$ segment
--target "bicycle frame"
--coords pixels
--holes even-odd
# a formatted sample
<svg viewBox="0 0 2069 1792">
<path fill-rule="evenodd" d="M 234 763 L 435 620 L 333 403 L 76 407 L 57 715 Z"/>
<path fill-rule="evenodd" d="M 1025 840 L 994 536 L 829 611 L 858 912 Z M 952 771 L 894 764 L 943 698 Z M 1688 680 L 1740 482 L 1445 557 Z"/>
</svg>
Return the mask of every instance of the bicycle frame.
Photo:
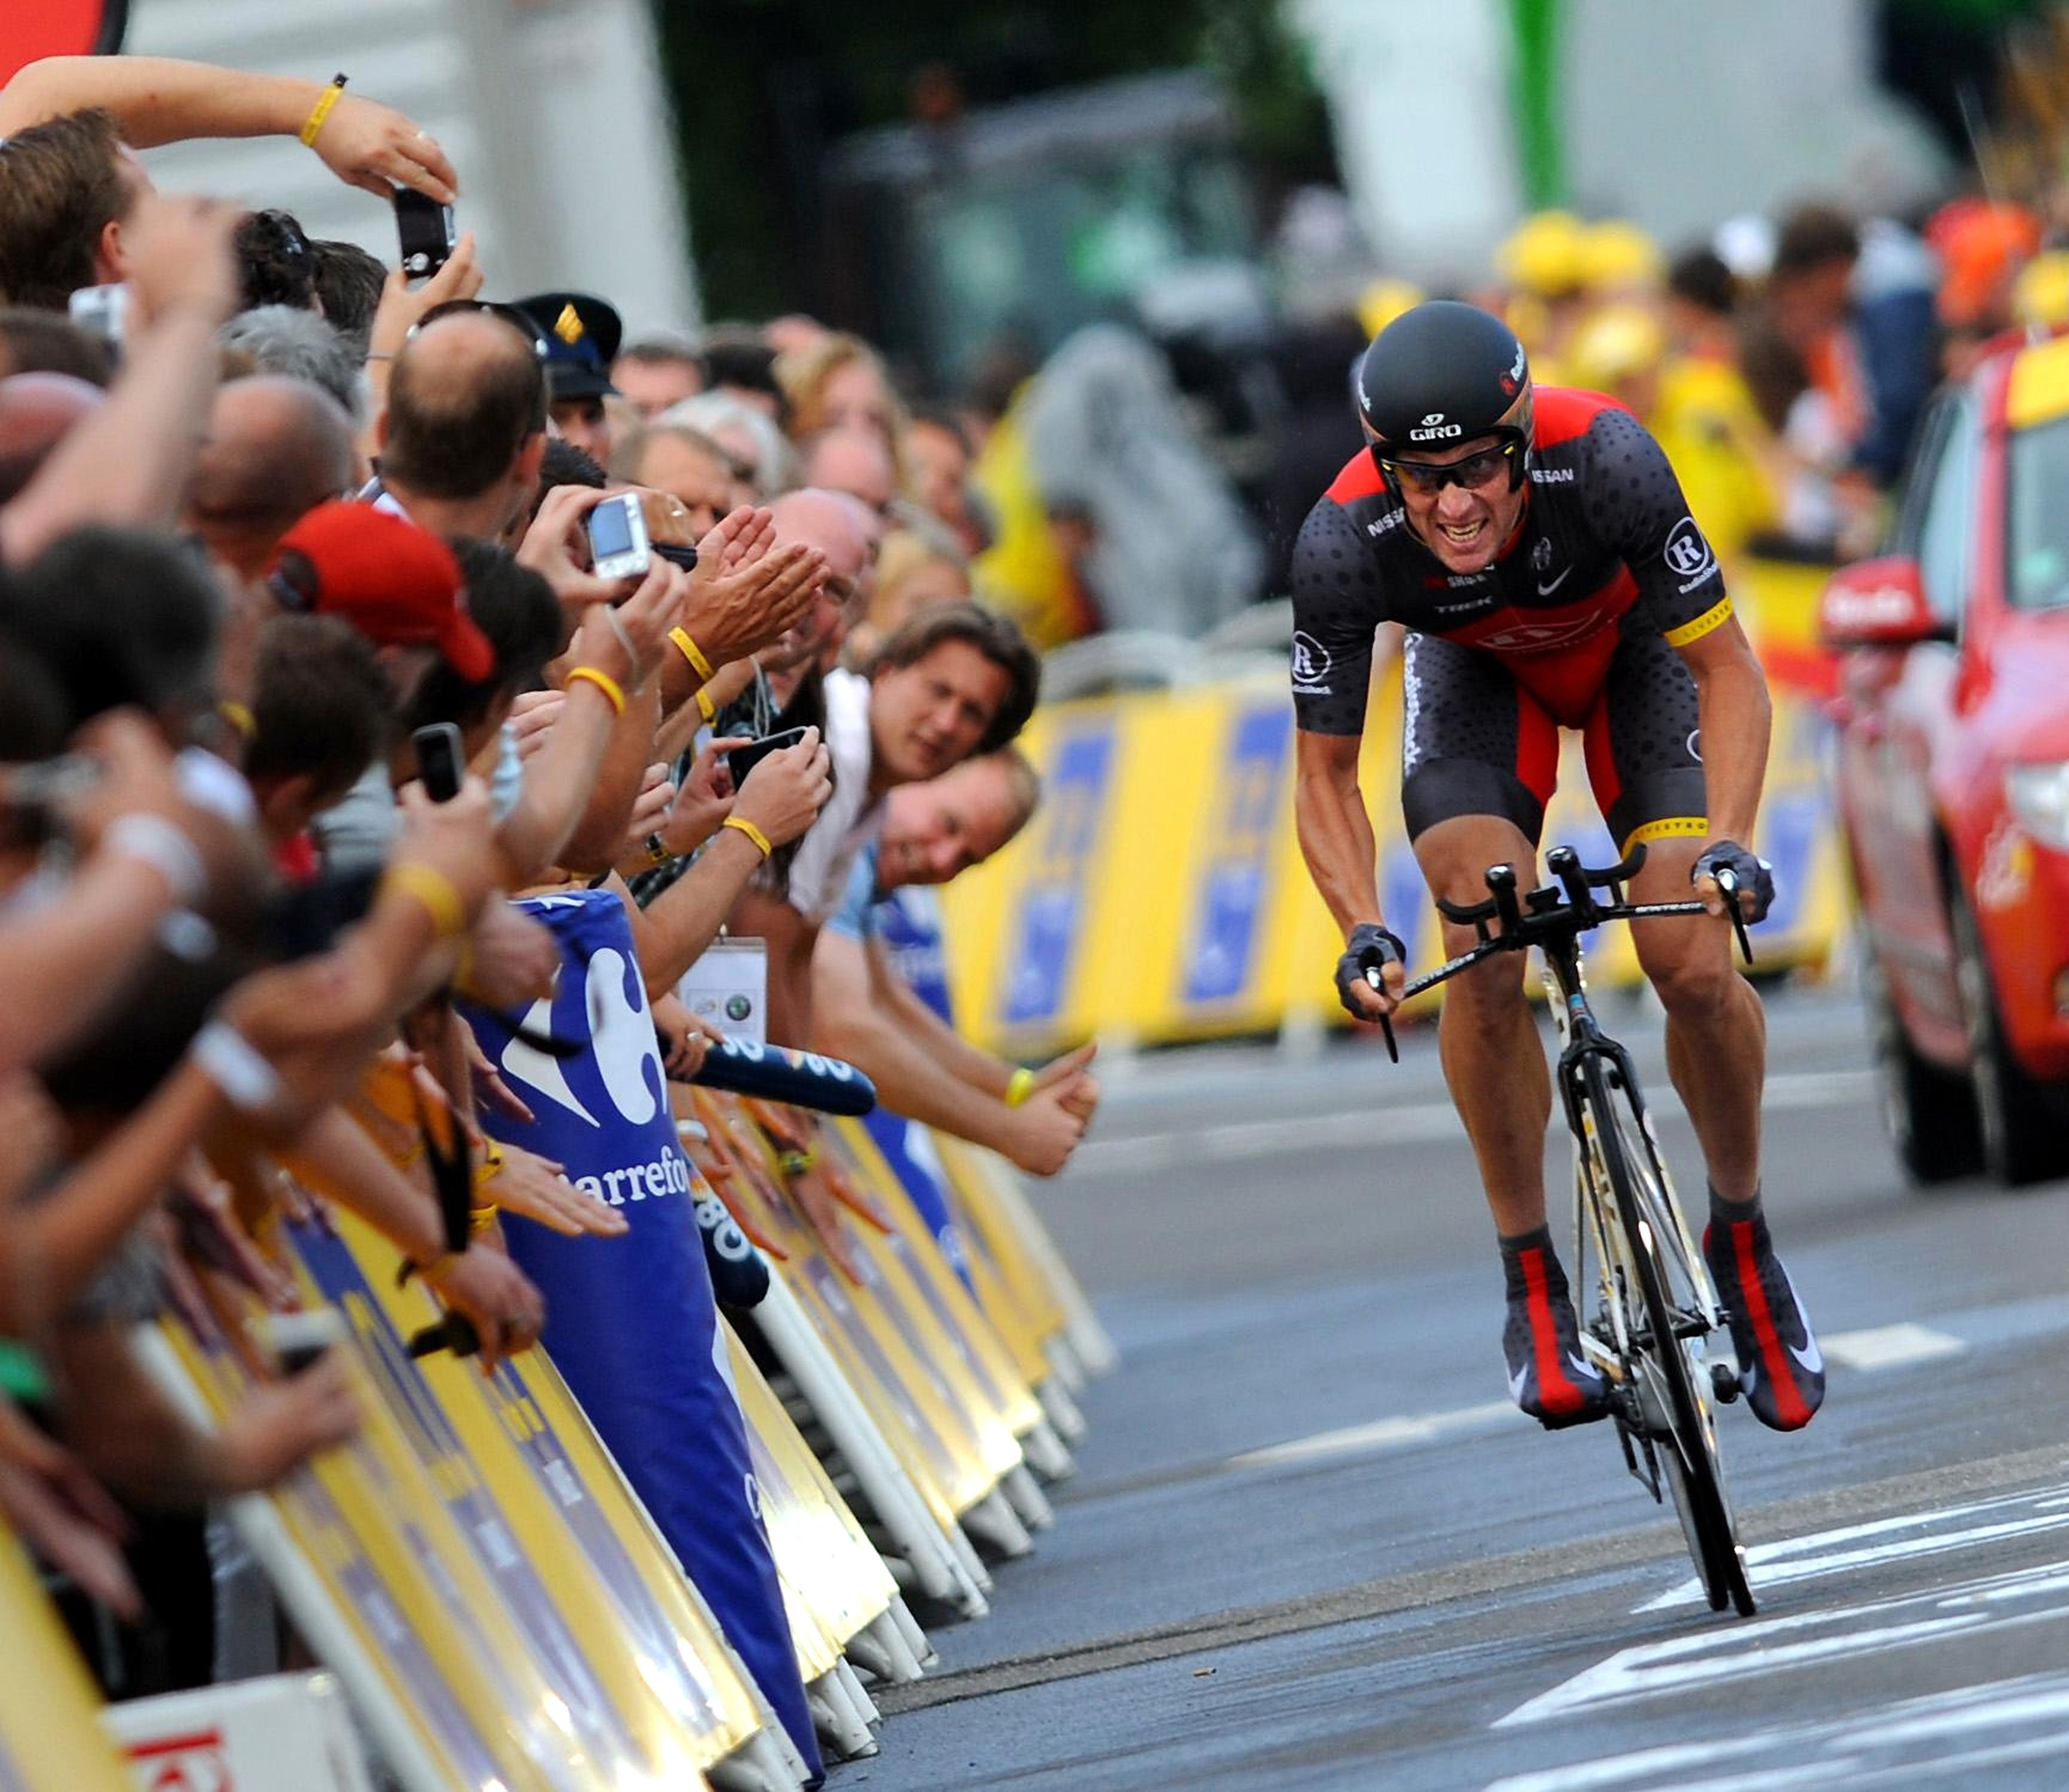
<svg viewBox="0 0 2069 1792">
<path fill-rule="evenodd" d="M 1643 1152 L 1658 1182 L 1674 1231 L 1672 1247 L 1696 1304 L 1695 1313 L 1676 1333 L 1682 1337 L 1701 1335 L 1724 1326 L 1724 1316 L 1706 1263 L 1690 1230 L 1657 1141 L 1634 1065 L 1626 1048 L 1604 1032 L 1589 1002 L 1578 937 L 1541 941 L 1545 987 L 1563 1047 L 1554 1071 L 1573 1153 L 1573 1261 L 1576 1284 L 1585 1286 L 1592 1264 L 1598 1286 L 1600 1321 L 1610 1334 L 1606 1345 L 1591 1326 L 1581 1330 L 1581 1349 L 1614 1382 L 1630 1392 L 1634 1406 L 1618 1428 L 1628 1468 L 1656 1499 L 1662 1495 L 1654 1439 L 1666 1429 L 1661 1414 L 1646 1410 L 1645 1381 L 1634 1374 L 1636 1354 L 1629 1325 L 1635 1303 L 1624 1231 L 1614 1207 L 1616 1196 L 1596 1141 L 1596 1117 L 1589 1105 L 1585 1066 L 1592 1061 L 1604 1067 L 1628 1100 L 1643 1136 L 1629 1146 Z M 1643 1468 L 1631 1440 L 1634 1431 L 1643 1444 Z"/>
</svg>

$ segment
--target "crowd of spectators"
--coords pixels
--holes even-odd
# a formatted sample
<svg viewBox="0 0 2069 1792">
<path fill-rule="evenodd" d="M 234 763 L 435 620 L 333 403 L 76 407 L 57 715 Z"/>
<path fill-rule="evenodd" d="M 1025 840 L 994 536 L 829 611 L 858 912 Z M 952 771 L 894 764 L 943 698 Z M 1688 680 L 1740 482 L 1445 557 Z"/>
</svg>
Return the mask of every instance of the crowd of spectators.
<svg viewBox="0 0 2069 1792">
<path fill-rule="evenodd" d="M 194 1686 L 252 1651 L 217 1626 L 206 1527 L 210 1502 L 272 1484 L 356 1427 L 349 1381 L 336 1361 L 273 1375 L 217 1431 L 196 1427 L 161 1393 L 134 1353 L 134 1325 L 197 1295 L 197 1262 L 277 1306 L 294 1299 L 263 1250 L 272 1222 L 322 1201 L 353 1209 L 475 1335 L 485 1362 L 533 1345 L 549 1315 L 503 1245 L 506 1225 L 612 1237 L 625 1218 L 515 1145 L 482 1152 L 477 1108 L 514 1100 L 455 1006 L 517 1015 L 553 989 L 555 938 L 511 899 L 554 888 L 608 889 L 622 902 L 669 1076 L 694 1077 L 712 1041 L 676 985 L 724 930 L 767 941 L 770 1038 L 846 1051 L 906 1110 L 1052 1174 L 1070 1157 L 1098 1101 L 1084 1054 L 1033 1071 L 982 1054 L 916 1009 L 868 920 L 891 889 L 944 882 L 1009 840 L 1039 802 L 1039 780 L 1012 745 L 1037 703 L 1039 662 L 1014 622 L 972 601 L 972 563 L 990 541 L 963 418 L 908 407 L 868 345 L 804 320 L 626 340 L 606 296 L 576 290 L 492 300 L 496 246 L 463 233 L 437 271 L 414 280 L 352 244 L 310 239 L 290 215 L 157 192 L 137 151 L 190 137 L 295 137 L 377 205 L 404 186 L 465 212 L 461 173 L 413 120 L 343 88 L 129 57 L 33 63 L 0 94 L 0 1512 L 38 1554 L 111 1693 Z M 653 545 L 643 572 L 602 577 L 585 525 L 598 507 L 630 492 Z M 453 1136 L 475 1145 L 461 1224 L 435 1175 Z M 727 763 L 740 740 L 796 732 L 736 782 Z M 448 795 L 434 751 L 457 735 L 466 771 Z"/>
</svg>

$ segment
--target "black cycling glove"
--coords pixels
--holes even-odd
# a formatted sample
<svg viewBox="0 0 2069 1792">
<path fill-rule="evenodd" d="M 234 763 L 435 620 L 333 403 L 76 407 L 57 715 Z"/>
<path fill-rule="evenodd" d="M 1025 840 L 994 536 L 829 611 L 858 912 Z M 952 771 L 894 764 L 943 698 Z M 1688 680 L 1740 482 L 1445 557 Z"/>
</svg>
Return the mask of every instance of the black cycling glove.
<svg viewBox="0 0 2069 1792">
<path fill-rule="evenodd" d="M 1370 986 L 1365 974 L 1391 962 L 1406 963 L 1406 945 L 1397 935 L 1377 923 L 1363 923 L 1355 927 L 1337 965 L 1335 980 L 1341 1001 L 1346 1010 L 1359 1019 L 1369 1018 L 1353 1001 L 1353 986 Z"/>
<path fill-rule="evenodd" d="M 1751 891 L 1755 904 L 1749 920 L 1757 923 L 1766 918 L 1774 900 L 1775 890 L 1770 863 L 1736 843 L 1725 839 L 1711 844 L 1700 855 L 1691 871 L 1692 883 L 1703 877 L 1728 874 L 1734 888 L 1725 892 L 1728 899 L 1735 899 L 1737 893 Z"/>
</svg>

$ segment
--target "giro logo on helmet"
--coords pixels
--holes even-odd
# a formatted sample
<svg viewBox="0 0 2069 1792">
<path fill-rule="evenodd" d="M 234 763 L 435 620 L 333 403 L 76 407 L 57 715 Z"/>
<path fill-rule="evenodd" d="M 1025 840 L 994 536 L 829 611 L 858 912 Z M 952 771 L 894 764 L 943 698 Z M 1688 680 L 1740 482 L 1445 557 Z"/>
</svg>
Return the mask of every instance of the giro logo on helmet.
<svg viewBox="0 0 2069 1792">
<path fill-rule="evenodd" d="M 1416 442 L 1439 440 L 1458 438 L 1463 434 L 1463 426 L 1447 422 L 1443 412 L 1431 412 L 1422 418 L 1421 426 L 1409 431 L 1409 439 Z"/>
</svg>

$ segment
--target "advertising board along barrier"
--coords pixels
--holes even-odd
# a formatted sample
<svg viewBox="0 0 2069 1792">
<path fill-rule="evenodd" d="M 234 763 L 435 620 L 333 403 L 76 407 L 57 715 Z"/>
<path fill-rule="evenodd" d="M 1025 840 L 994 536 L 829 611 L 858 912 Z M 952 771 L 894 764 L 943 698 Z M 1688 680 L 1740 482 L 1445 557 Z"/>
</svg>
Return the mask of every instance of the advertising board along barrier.
<svg viewBox="0 0 2069 1792">
<path fill-rule="evenodd" d="M 608 891 L 586 890 L 525 898 L 516 905 L 551 929 L 562 955 L 553 995 L 533 1004 L 524 1024 L 577 1047 L 572 1056 L 549 1056 L 516 1035 L 508 1019 L 487 1010 L 465 1010 L 484 1051 L 533 1110 L 528 1124 L 492 1111 L 480 1116 L 485 1130 L 562 1165 L 573 1183 L 615 1206 L 630 1224 L 622 1236 L 565 1238 L 535 1226 L 511 1227 L 511 1254 L 547 1297 L 545 1343 L 582 1408 L 705 1600 L 809 1766 L 818 1771 L 816 1743 L 773 1557 L 761 1521 L 743 1424 L 732 1388 L 695 1204 L 710 1193 L 681 1152 L 626 909 Z"/>
</svg>

